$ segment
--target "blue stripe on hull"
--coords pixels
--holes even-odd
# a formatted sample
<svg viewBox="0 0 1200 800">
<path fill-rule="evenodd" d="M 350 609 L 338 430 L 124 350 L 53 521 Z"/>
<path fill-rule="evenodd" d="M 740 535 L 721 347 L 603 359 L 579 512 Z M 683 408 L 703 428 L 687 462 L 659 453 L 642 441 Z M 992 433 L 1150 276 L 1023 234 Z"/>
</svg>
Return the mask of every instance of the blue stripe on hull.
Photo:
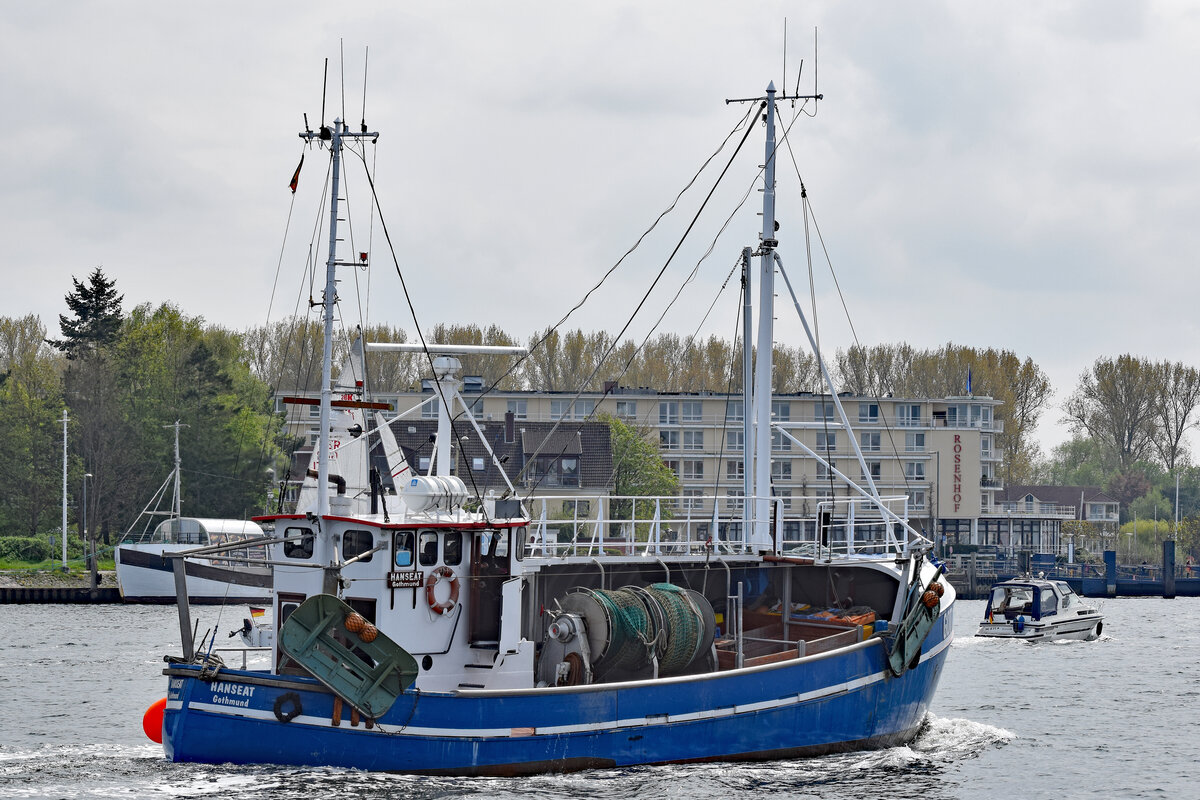
<svg viewBox="0 0 1200 800">
<path fill-rule="evenodd" d="M 822 659 L 781 664 L 768 669 L 723 674 L 715 678 L 564 692 L 537 692 L 476 696 L 410 692 L 402 696 L 374 730 L 351 726 L 345 717 L 339 726 L 331 726 L 332 696 L 318 689 L 299 691 L 304 713 L 289 724 L 276 721 L 272 706 L 286 688 L 256 686 L 221 692 L 251 673 L 224 670 L 214 684 L 175 676 L 164 725 L 167 754 L 176 761 L 328 765 L 402 772 L 506 775 L 598 767 L 708 760 L 766 759 L 883 746 L 904 742 L 915 735 L 936 687 L 948 646 L 938 625 L 926 643 L 927 659 L 898 678 L 890 676 L 879 641 Z"/>
</svg>

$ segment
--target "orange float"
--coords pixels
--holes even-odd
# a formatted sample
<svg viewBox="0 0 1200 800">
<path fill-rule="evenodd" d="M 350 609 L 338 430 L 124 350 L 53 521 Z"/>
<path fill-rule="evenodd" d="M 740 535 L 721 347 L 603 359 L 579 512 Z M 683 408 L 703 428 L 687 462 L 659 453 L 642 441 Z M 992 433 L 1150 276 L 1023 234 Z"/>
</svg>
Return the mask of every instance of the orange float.
<svg viewBox="0 0 1200 800">
<path fill-rule="evenodd" d="M 155 743 L 161 744 L 163 739 L 163 720 L 165 707 L 167 702 L 167 698 L 161 698 L 147 708 L 142 721 L 144 733 Z"/>
</svg>

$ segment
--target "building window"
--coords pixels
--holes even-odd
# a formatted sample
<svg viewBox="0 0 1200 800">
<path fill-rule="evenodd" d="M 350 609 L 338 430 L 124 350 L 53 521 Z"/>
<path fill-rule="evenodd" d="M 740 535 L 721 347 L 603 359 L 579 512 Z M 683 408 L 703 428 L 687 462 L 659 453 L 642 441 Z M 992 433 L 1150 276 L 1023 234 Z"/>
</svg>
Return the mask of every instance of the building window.
<svg viewBox="0 0 1200 800">
<path fill-rule="evenodd" d="M 437 419 L 439 414 L 440 402 L 440 398 L 434 397 L 426 401 L 422 406 L 421 415 L 423 419 Z"/>
<path fill-rule="evenodd" d="M 780 488 L 772 487 L 772 494 L 776 497 L 780 499 L 783 510 L 790 511 L 792 507 L 792 489 L 788 488 Z"/>
<path fill-rule="evenodd" d="M 771 464 L 771 478 L 774 480 L 791 480 L 792 476 L 792 461 L 788 459 L 773 460 Z"/>
<path fill-rule="evenodd" d="M 863 432 L 860 439 L 861 445 L 861 449 L 865 452 L 878 452 L 881 448 L 881 437 L 879 432 Z"/>
<path fill-rule="evenodd" d="M 834 404 L 831 402 L 816 402 L 814 405 L 814 419 L 819 421 L 822 420 L 830 420 L 834 419 Z"/>
<path fill-rule="evenodd" d="M 740 422 L 744 420 L 744 401 L 728 401 L 726 405 L 726 411 L 725 418 L 727 422 Z"/>
<path fill-rule="evenodd" d="M 704 430 L 683 430 L 683 450 L 704 450 Z"/>
<path fill-rule="evenodd" d="M 836 432 L 829 432 L 819 431 L 816 435 L 816 451 L 831 451 L 836 450 Z"/>
<path fill-rule="evenodd" d="M 834 477 L 833 469 L 836 469 L 836 462 L 831 462 L 827 464 L 823 462 L 817 462 L 816 469 L 816 476 L 818 480 L 828 480 Z"/>
<path fill-rule="evenodd" d="M 687 423 L 701 423 L 703 418 L 702 411 L 702 402 L 698 400 L 681 401 L 681 414 L 682 422 Z"/>
<path fill-rule="evenodd" d="M 676 459 L 668 459 L 663 461 L 663 464 L 674 473 L 677 478 L 680 477 L 681 473 L 680 461 Z"/>
<path fill-rule="evenodd" d="M 905 463 L 905 474 L 908 479 L 915 480 L 925 480 L 925 466 L 924 462 L 910 461 Z"/>
<path fill-rule="evenodd" d="M 740 480 L 744 479 L 745 473 L 744 466 L 744 462 L 739 460 L 728 460 L 726 463 L 726 475 L 727 479 L 736 480 Z"/>
<path fill-rule="evenodd" d="M 988 459 L 992 453 L 992 437 L 989 435 L 985 435 L 980 438 L 981 456 Z"/>
<path fill-rule="evenodd" d="M 578 399 L 574 405 L 574 415 L 575 419 L 582 420 L 589 418 L 595 411 L 595 399 Z"/>
<path fill-rule="evenodd" d="M 511 400 L 507 400 L 507 411 L 514 414 L 514 418 L 522 420 L 527 419 L 527 400 L 523 399 Z"/>
<path fill-rule="evenodd" d="M 682 477 L 688 480 L 700 480 L 704 478 L 704 464 L 703 460 L 684 460 L 682 463 L 683 472 Z"/>
<path fill-rule="evenodd" d="M 772 451 L 791 451 L 791 440 L 784 435 L 782 431 L 772 431 Z"/>
<path fill-rule="evenodd" d="M 485 459 L 481 457 L 472 457 L 472 469 L 475 471 L 483 471 L 485 468 Z"/>
<path fill-rule="evenodd" d="M 616 403 L 616 415 L 621 418 L 626 419 L 635 419 L 637 415 L 637 405 L 636 401 L 628 400 L 618 400 Z"/>
<path fill-rule="evenodd" d="M 659 401 L 659 425 L 677 425 L 679 422 L 679 403 L 676 401 Z"/>
<path fill-rule="evenodd" d="M 773 401 L 771 404 L 771 413 L 773 421 L 790 421 L 790 402 L 786 401 Z"/>
<path fill-rule="evenodd" d="M 564 500 L 562 506 L 563 514 L 572 515 L 576 518 L 590 516 L 590 500 Z"/>
<path fill-rule="evenodd" d="M 926 506 L 926 494 L 925 490 L 910 490 L 907 492 L 908 500 L 909 510 L 924 510 Z"/>
<path fill-rule="evenodd" d="M 921 425 L 921 420 L 920 405 L 914 404 L 896 404 L 895 408 L 896 424 L 900 426 L 916 427 Z"/>
<path fill-rule="evenodd" d="M 872 480 L 878 481 L 881 477 L 881 461 L 867 461 L 866 463 L 867 471 L 862 480 L 866 480 L 866 475 L 869 475 Z"/>
<path fill-rule="evenodd" d="M 320 405 L 309 405 L 308 408 L 308 414 L 309 418 L 316 419 L 320 417 Z"/>
<path fill-rule="evenodd" d="M 879 407 L 877 403 L 860 403 L 858 408 L 859 410 L 859 423 L 877 423 L 879 416 Z"/>
<path fill-rule="evenodd" d="M 676 450 L 680 449 L 680 432 L 677 430 L 660 430 L 659 434 L 660 438 L 660 448 L 666 450 Z"/>
<path fill-rule="evenodd" d="M 743 490 L 739 490 L 729 489 L 726 494 L 727 498 L 726 505 L 728 510 L 733 511 L 738 511 L 742 510 L 744 503 L 744 494 Z"/>
<path fill-rule="evenodd" d="M 924 452 L 925 446 L 925 433 L 907 432 L 905 435 L 905 448 L 906 452 Z"/>
<path fill-rule="evenodd" d="M 571 412 L 571 401 L 566 399 L 552 399 L 550 403 L 550 415 L 552 420 L 560 420 L 569 417 Z"/>
<path fill-rule="evenodd" d="M 703 489 L 688 489 L 686 488 L 681 491 L 681 508 L 685 510 L 700 510 L 703 504 L 702 497 Z"/>
<path fill-rule="evenodd" d="M 527 480 L 529 485 L 538 485 L 546 487 L 580 487 L 578 457 L 570 456 L 540 455 L 530 463 Z"/>
<path fill-rule="evenodd" d="M 744 450 L 744 431 L 740 430 L 728 430 L 726 434 L 727 450 L 734 452 L 739 452 Z"/>
</svg>

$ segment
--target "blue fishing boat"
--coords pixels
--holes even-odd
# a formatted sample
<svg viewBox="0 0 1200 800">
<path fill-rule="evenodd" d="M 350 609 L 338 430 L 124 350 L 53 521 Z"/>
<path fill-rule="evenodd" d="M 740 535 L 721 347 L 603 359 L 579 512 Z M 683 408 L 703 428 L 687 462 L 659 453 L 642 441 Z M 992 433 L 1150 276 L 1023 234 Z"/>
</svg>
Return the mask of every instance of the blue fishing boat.
<svg viewBox="0 0 1200 800">
<path fill-rule="evenodd" d="M 167 758 L 182 762 L 316 765 L 428 774 L 513 775 L 647 764 L 787 758 L 902 744 L 917 736 L 934 693 L 952 640 L 954 593 L 927 541 L 907 521 L 907 498 L 880 495 L 853 436 L 849 436 L 866 480 L 860 487 L 770 417 L 774 273 L 784 274 L 774 217 L 777 104 L 819 97 L 779 94 L 772 83 L 765 95 L 745 100 L 766 129 L 762 239 L 742 254 L 746 306 L 756 259 L 759 287 L 757 361 L 745 357 L 745 491 L 736 505 L 713 497 L 711 519 L 671 518 L 680 498 L 609 498 L 587 519 L 533 520 L 516 493 L 474 495 L 451 469 L 456 429 L 472 410 L 461 394 L 460 355 L 511 354 L 512 349 L 426 346 L 439 427 L 427 470 L 407 462 L 387 419 L 363 395 L 362 382 L 344 380 L 335 401 L 330 364 L 337 265 L 338 182 L 343 147 L 379 134 L 351 131 L 340 121 L 300 135 L 328 150 L 331 159 L 330 242 L 325 289 L 325 335 L 318 457 L 304 489 L 312 497 L 309 511 L 258 517 L 274 574 L 275 640 L 269 669 L 230 668 L 194 640 L 185 596 L 179 599 L 182 654 L 169 659 L 162 739 Z M 784 436 L 847 484 L 844 492 L 785 505 L 770 487 L 771 437 Z M 372 450 L 383 452 L 398 493 L 390 495 L 370 467 Z M 846 431 L 850 426 L 832 384 L 830 394 Z M 366 343 L 366 350 L 410 347 Z"/>
</svg>

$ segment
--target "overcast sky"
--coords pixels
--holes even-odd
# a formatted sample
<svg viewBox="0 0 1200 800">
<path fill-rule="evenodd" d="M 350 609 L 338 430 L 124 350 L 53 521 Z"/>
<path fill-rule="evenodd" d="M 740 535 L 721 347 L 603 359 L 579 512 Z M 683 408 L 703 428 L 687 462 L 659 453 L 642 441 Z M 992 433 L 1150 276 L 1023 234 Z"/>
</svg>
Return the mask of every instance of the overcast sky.
<svg viewBox="0 0 1200 800">
<path fill-rule="evenodd" d="M 173 301 L 187 314 L 239 329 L 278 319 L 308 299 L 303 274 L 328 161 L 324 151 L 309 150 L 294 207 L 287 186 L 303 148 L 297 132 L 320 121 L 323 60 L 330 57 L 327 116 L 361 121 L 366 47 L 366 123 L 382 137 L 367 153 L 375 170 L 381 208 L 374 221 L 360 164 L 347 170 L 354 250 L 373 254 L 369 319 L 413 330 L 378 221 L 382 215 L 425 328 L 438 322 L 496 324 L 521 338 L 552 323 L 629 248 L 734 127 L 745 108 L 723 102 L 784 84 L 782 20 L 788 19 L 787 86 L 812 91 L 815 68 L 825 100 L 794 124 L 779 178 L 780 248 L 791 278 L 806 288 L 807 258 L 796 171 L 803 179 L 860 341 L 1007 348 L 1042 365 L 1057 390 L 1041 431 L 1046 449 L 1064 437 L 1059 406 L 1097 357 L 1127 353 L 1200 365 L 1196 255 L 1200 249 L 1200 6 L 1188 2 L 916 3 L 691 2 L 673 3 L 211 3 L 207 4 L 68 2 L 0 5 L 0 100 L 9 114 L 7 145 L 0 152 L 0 223 L 6 291 L 0 294 L 0 317 L 37 313 L 54 335 L 72 280 L 101 265 L 125 295 L 125 306 Z M 740 138 L 739 132 L 673 213 L 569 326 L 618 332 L 672 249 Z M 756 240 L 755 191 L 659 329 L 732 336 L 737 300 L 728 289 L 701 327 L 700 323 L 742 248 Z M 631 334 L 643 335 L 750 186 L 764 152 L 757 131 L 749 140 Z M 822 343 L 831 350 L 851 343 L 826 265 L 815 259 Z M 367 274 L 342 275 L 347 320 L 358 319 Z M 781 338 L 799 344 L 794 310 L 777 308 Z"/>
</svg>

